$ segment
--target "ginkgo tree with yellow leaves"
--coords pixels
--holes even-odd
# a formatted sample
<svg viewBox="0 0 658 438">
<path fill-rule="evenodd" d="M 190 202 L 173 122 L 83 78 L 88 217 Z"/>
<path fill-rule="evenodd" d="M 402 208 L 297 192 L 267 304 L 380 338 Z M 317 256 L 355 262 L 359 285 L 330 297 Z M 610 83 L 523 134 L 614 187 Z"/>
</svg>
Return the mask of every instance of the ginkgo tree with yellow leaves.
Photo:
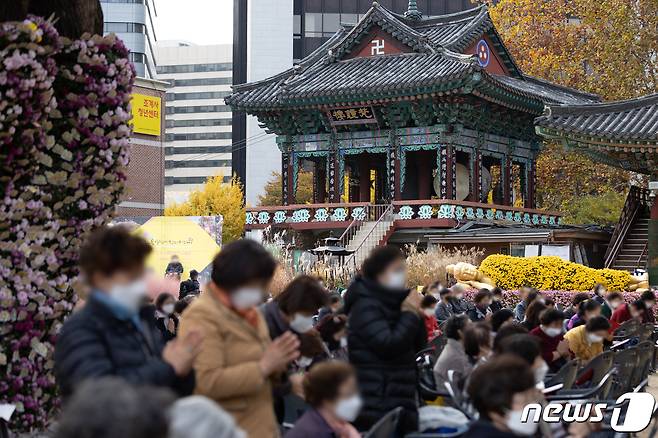
<svg viewBox="0 0 658 438">
<path fill-rule="evenodd" d="M 490 14 L 505 44 L 524 73 L 560 84 L 600 95 L 603 100 L 618 100 L 658 92 L 658 0 L 484 0 L 489 6 Z M 537 164 L 538 202 L 542 208 L 563 211 L 574 223 L 585 219 L 578 215 L 578 204 L 584 196 L 594 203 L 616 196 L 623 200 L 631 175 L 623 170 L 603 165 L 574 152 L 564 150 L 559 144 L 547 142 Z"/>
<path fill-rule="evenodd" d="M 165 216 L 204 216 L 221 215 L 224 219 L 222 234 L 222 239 L 225 244 L 241 237 L 243 233 L 246 212 L 243 200 L 243 187 L 236 175 L 229 182 L 225 182 L 222 175 L 209 177 L 202 189 L 193 191 L 186 202 L 169 206 L 165 210 Z"/>
</svg>

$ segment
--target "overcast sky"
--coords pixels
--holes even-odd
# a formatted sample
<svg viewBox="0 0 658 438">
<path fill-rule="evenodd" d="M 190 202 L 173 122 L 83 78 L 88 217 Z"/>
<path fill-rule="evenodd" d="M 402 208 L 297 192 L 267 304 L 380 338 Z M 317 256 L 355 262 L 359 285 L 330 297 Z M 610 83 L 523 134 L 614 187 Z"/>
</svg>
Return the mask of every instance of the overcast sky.
<svg viewBox="0 0 658 438">
<path fill-rule="evenodd" d="M 232 0 L 155 0 L 158 16 L 158 21 L 156 31 L 158 40 L 183 40 L 198 44 L 232 44 Z"/>
</svg>

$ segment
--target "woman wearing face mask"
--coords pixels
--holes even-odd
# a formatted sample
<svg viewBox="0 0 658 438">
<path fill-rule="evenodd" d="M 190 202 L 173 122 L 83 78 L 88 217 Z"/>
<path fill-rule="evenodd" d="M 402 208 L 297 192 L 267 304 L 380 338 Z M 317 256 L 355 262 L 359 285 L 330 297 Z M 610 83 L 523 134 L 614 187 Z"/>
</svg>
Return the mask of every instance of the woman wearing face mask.
<svg viewBox="0 0 658 438">
<path fill-rule="evenodd" d="M 176 301 L 172 294 L 166 293 L 162 293 L 157 298 L 155 302 L 155 316 L 156 326 L 161 333 L 164 340 L 167 342 L 175 338 L 178 325 L 178 319 L 174 313 Z"/>
<path fill-rule="evenodd" d="M 347 316 L 342 314 L 338 315 L 328 315 L 320 321 L 316 327 L 329 351 L 332 359 L 348 361 L 347 352 Z"/>
<path fill-rule="evenodd" d="M 365 406 L 357 422 L 358 430 L 366 430 L 389 411 L 399 406 L 404 408 L 400 426 L 406 431 L 417 430 L 416 382 L 415 354 L 425 347 L 427 338 L 420 310 L 421 295 L 406 288 L 406 269 L 404 256 L 399 249 L 391 246 L 377 247 L 363 263 L 360 274 L 350 286 L 345 298 L 345 310 L 348 315 L 348 348 L 350 362 L 355 366 L 360 389 L 364 397 Z"/>
<path fill-rule="evenodd" d="M 593 299 L 589 299 L 580 303 L 578 311 L 567 323 L 567 330 L 570 330 L 581 325 L 587 324 L 586 322 L 595 317 L 601 315 L 601 306 L 598 302 Z"/>
<path fill-rule="evenodd" d="M 442 335 L 435 315 L 438 302 L 434 296 L 430 295 L 423 296 L 421 303 L 421 310 L 423 313 L 423 319 L 425 324 L 425 328 L 427 333 L 427 341 L 430 341 L 436 337 Z"/>
<path fill-rule="evenodd" d="M 547 309 L 541 313 L 539 318 L 540 322 L 539 326 L 530 331 L 530 334 L 536 337 L 540 342 L 543 359 L 548 365 L 551 372 L 555 372 L 570 358 L 569 345 L 563 336 L 563 324 L 564 316 L 563 312 L 553 309 Z"/>
<path fill-rule="evenodd" d="M 273 408 L 272 391 L 272 382 L 285 372 L 289 364 L 299 356 L 299 339 L 292 333 L 286 332 L 272 341 L 266 323 L 257 307 L 264 299 L 266 290 L 275 270 L 276 263 L 267 250 L 253 240 L 243 239 L 225 245 L 212 262 L 211 280 L 207 285 L 207 290 L 187 308 L 180 322 L 179 337 L 193 330 L 201 330 L 205 335 L 201 351 L 194 362 L 197 380 L 195 392 L 212 399 L 233 416 L 238 424 L 251 437 L 278 437 L 278 427 Z"/>
<path fill-rule="evenodd" d="M 354 369 L 348 363 L 331 361 L 319 364 L 312 369 L 304 378 L 304 388 L 308 402 L 311 406 L 295 424 L 294 428 L 286 434 L 284 438 L 359 438 L 360 434 L 350 423 L 355 420 L 358 415 L 363 403 L 358 393 Z"/>
<path fill-rule="evenodd" d="M 92 292 L 85 306 L 66 321 L 59 335 L 55 350 L 55 374 L 62 395 L 67 398 L 82 380 L 107 376 L 117 376 L 133 384 L 167 387 L 183 395 L 191 394 L 194 386 L 192 363 L 199 350 L 201 339 L 199 332 L 191 331 L 185 336 L 169 342 L 165 347 L 155 324 L 152 310 L 142 308 L 147 292 L 145 277 L 145 261 L 152 249 L 144 239 L 133 235 L 125 226 L 102 227 L 93 233 L 81 248 L 79 257 L 81 271 Z"/>
<path fill-rule="evenodd" d="M 591 319 L 584 325 L 579 326 L 567 332 L 563 337 L 568 341 L 570 350 L 576 358 L 582 361 L 588 361 L 599 354 L 603 351 L 603 341 L 608 335 L 608 331 L 610 328 L 610 322 L 603 316 L 598 316 Z"/>
<path fill-rule="evenodd" d="M 472 424 L 465 436 L 472 438 L 514 438 L 536 436 L 539 424 L 531 421 L 522 421 L 523 409 L 527 404 L 541 402 L 541 397 L 535 386 L 535 379 L 534 374 L 528 365 L 523 359 L 507 354 L 493 358 L 475 369 L 472 374 L 468 387 L 468 393 L 473 404 L 479 413 L 479 419 Z"/>
<path fill-rule="evenodd" d="M 605 296 L 607 293 L 605 286 L 599 283 L 594 286 L 593 291 L 593 295 L 592 299 L 602 305 L 605 303 Z"/>
<path fill-rule="evenodd" d="M 611 292 L 606 296 L 605 301 L 602 305 L 601 311 L 601 315 L 609 319 L 611 318 L 612 314 L 623 302 L 623 297 L 621 293 L 617 292 Z"/>
</svg>

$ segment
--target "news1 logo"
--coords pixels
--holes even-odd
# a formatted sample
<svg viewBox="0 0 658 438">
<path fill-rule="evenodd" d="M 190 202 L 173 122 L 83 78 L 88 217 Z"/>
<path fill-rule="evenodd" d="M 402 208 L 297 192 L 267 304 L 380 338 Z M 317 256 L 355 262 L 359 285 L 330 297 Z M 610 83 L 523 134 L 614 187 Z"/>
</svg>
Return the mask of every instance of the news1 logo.
<svg viewBox="0 0 658 438">
<path fill-rule="evenodd" d="M 526 422 L 537 422 L 541 420 L 547 423 L 556 423 L 563 422 L 567 423 L 580 422 L 602 423 L 609 413 L 609 405 L 605 402 L 595 402 L 575 403 L 549 403 L 543 406 L 538 403 L 527 404 L 524 408 L 521 421 Z M 619 397 L 611 407 L 610 426 L 614 431 L 632 433 L 641 431 L 649 426 L 656 404 L 654 396 L 648 393 L 626 393 Z"/>
</svg>

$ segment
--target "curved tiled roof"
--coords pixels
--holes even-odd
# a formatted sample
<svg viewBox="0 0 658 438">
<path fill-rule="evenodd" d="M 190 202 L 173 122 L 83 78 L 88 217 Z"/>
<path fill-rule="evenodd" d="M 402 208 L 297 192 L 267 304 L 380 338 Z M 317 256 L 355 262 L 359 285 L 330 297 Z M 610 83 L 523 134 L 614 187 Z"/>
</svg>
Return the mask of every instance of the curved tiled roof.
<svg viewBox="0 0 658 438">
<path fill-rule="evenodd" d="M 236 109 L 251 111 L 260 111 L 328 104 L 341 104 L 413 96 L 431 93 L 472 92 L 514 108 L 523 108 L 538 115 L 545 104 L 566 103 L 572 104 L 596 101 L 597 97 L 522 75 L 502 44 L 491 21 L 486 5 L 458 13 L 426 19 L 412 19 L 393 13 L 375 3 L 355 26 L 348 29 L 344 27 L 329 40 L 294 67 L 265 80 L 233 87 L 233 94 L 224 100 Z M 343 59 L 361 40 L 376 25 L 412 49 L 412 53 Z M 466 48 L 485 33 L 489 35 L 514 77 L 489 74 L 478 65 L 475 56 L 456 53 Z"/>
<path fill-rule="evenodd" d="M 611 140 L 632 141 L 658 142 L 658 93 L 639 98 L 613 102 L 577 105 L 564 105 L 548 106 L 544 115 L 536 119 L 536 124 L 541 127 L 549 128 L 567 134 L 581 135 Z"/>
</svg>

